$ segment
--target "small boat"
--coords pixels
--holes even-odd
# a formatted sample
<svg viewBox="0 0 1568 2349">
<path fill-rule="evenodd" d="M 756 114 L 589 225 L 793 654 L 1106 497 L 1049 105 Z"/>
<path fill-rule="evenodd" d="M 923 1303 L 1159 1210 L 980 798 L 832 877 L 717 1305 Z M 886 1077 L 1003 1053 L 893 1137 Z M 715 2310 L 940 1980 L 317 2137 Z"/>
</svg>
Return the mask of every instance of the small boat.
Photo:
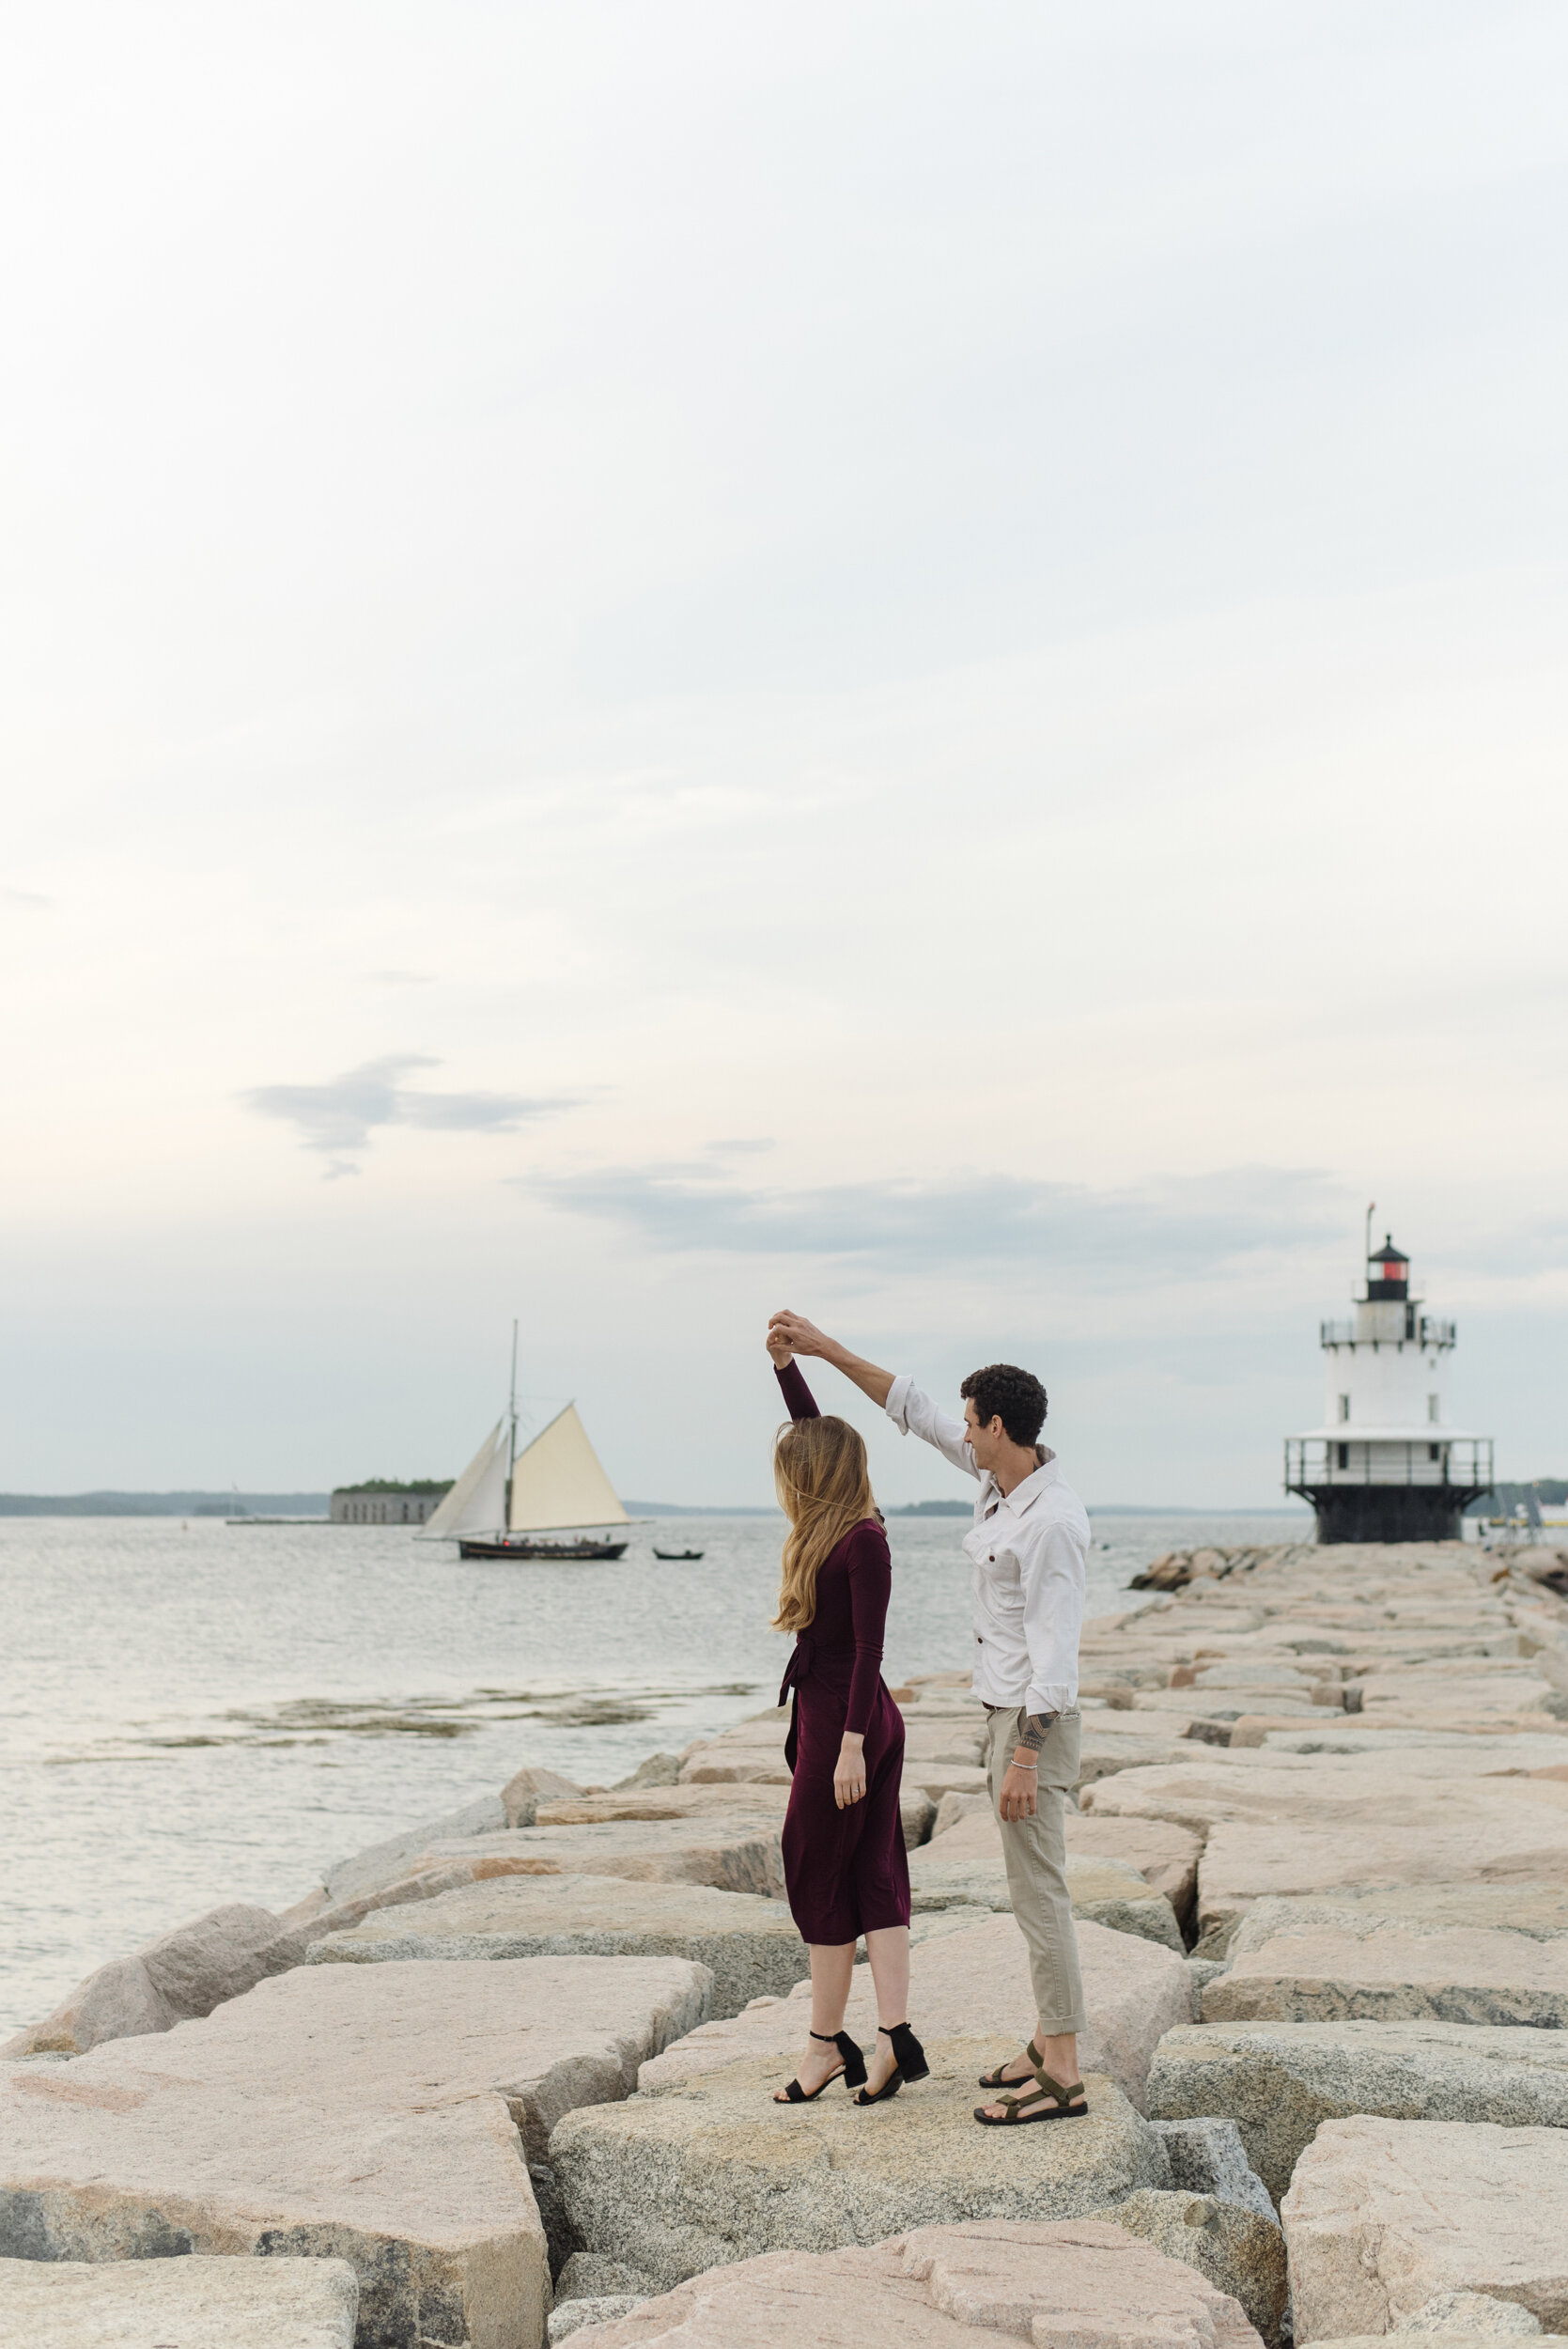
<svg viewBox="0 0 1568 2349">
<path fill-rule="evenodd" d="M 517 1327 L 514 1323 L 509 1408 L 415 1538 L 457 1538 L 461 1558 L 479 1560 L 596 1561 L 619 1559 L 629 1545 L 609 1531 L 632 1522 L 612 1487 L 571 1401 L 520 1450 L 516 1394 Z"/>
<path fill-rule="evenodd" d="M 666 1562 L 692 1562 L 701 1560 L 705 1554 L 703 1550 L 689 1548 L 677 1550 L 661 1549 L 656 1545 L 653 1549 L 653 1554 L 656 1559 Z"/>
</svg>

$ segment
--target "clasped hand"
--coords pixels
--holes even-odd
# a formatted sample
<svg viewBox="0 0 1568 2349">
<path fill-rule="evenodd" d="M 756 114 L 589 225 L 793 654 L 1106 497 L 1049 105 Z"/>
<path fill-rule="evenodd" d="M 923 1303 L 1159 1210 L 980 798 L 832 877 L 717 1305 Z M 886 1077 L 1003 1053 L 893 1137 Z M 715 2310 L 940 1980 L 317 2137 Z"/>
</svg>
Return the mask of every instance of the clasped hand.
<svg viewBox="0 0 1568 2349">
<path fill-rule="evenodd" d="M 843 1810 L 864 1798 L 867 1786 L 862 1737 L 846 1732 L 832 1776 L 836 1806 Z"/>
<path fill-rule="evenodd" d="M 769 1353 L 780 1367 L 794 1354 L 820 1357 L 828 1356 L 831 1344 L 815 1325 L 803 1316 L 786 1310 L 776 1313 L 770 1317 L 767 1343 Z"/>
</svg>

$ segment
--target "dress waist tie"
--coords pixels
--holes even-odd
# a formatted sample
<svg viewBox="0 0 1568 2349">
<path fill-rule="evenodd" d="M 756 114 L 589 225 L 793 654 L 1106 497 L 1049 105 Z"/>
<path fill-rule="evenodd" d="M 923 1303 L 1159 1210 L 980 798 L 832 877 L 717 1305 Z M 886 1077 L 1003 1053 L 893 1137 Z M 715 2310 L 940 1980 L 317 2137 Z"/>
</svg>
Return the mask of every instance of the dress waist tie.
<svg viewBox="0 0 1568 2349">
<path fill-rule="evenodd" d="M 815 1657 L 815 1644 L 807 1630 L 799 1634 L 786 1664 L 779 1693 L 780 1707 L 790 1700 L 791 1711 L 784 1755 L 786 1766 L 793 1775 L 799 1749 L 799 1688 L 812 1676 Z"/>
<path fill-rule="evenodd" d="M 808 1631 L 798 1634 L 785 1667 L 779 1692 L 778 1704 L 782 1708 L 789 1698 L 791 1691 L 811 1676 L 815 1656 L 815 1644 Z"/>
</svg>

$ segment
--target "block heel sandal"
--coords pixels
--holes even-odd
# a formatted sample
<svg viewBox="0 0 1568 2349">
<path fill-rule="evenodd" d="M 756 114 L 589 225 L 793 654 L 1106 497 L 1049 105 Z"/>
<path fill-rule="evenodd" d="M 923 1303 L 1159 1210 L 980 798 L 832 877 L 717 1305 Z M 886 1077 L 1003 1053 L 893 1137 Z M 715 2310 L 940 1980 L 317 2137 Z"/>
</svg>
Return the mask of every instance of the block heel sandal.
<svg viewBox="0 0 1568 2349">
<path fill-rule="evenodd" d="M 796 2104 L 815 2100 L 835 2079 L 844 2078 L 846 2088 L 859 2088 L 866 2081 L 867 2074 L 862 2051 L 847 2032 L 842 2030 L 834 2034 L 819 2034 L 813 2031 L 808 2035 L 818 2042 L 836 2046 L 843 2061 L 815 2090 L 808 2092 L 802 2089 L 798 2077 L 790 2079 L 782 2094 L 775 2094 L 772 2100 L 775 2104 Z"/>
<path fill-rule="evenodd" d="M 907 2022 L 895 2027 L 879 2027 L 878 2035 L 890 2037 L 894 2058 L 894 2068 L 879 2090 L 873 2092 L 862 2087 L 855 2101 L 858 2106 L 866 2107 L 891 2099 L 906 2082 L 914 2082 L 928 2077 L 930 2067 L 921 2044 Z"/>
</svg>

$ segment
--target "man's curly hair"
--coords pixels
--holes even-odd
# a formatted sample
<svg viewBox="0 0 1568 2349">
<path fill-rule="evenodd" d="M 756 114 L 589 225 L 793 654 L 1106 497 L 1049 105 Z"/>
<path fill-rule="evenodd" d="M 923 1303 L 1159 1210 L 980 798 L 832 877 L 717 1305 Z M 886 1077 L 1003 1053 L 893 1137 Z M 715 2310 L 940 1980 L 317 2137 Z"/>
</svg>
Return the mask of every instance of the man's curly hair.
<svg viewBox="0 0 1568 2349">
<path fill-rule="evenodd" d="M 960 1385 L 960 1397 L 972 1400 L 981 1424 L 986 1425 L 999 1415 L 1008 1437 L 1017 1445 L 1034 1445 L 1048 1414 L 1048 1395 L 1042 1384 L 1029 1372 L 1011 1364 L 992 1364 L 969 1375 Z"/>
</svg>

